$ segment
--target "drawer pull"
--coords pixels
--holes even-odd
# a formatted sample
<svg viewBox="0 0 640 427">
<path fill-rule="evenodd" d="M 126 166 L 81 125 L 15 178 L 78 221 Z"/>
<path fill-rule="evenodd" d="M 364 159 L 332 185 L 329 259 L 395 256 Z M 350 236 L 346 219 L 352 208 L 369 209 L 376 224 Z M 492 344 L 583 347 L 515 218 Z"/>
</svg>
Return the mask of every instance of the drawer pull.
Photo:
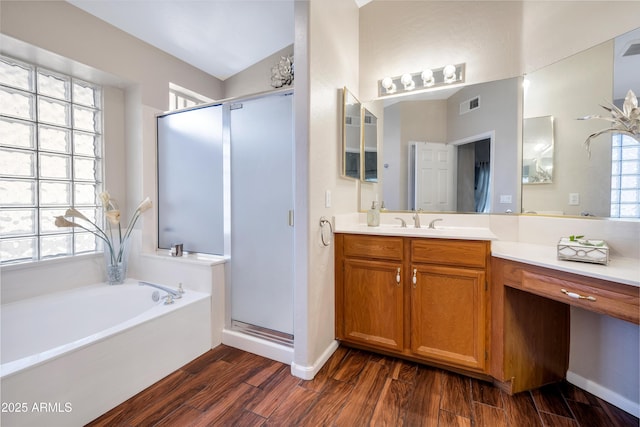
<svg viewBox="0 0 640 427">
<path fill-rule="evenodd" d="M 396 281 L 399 287 L 401 281 L 401 277 L 400 272 L 401 272 L 401 268 L 397 268 Z"/>
<path fill-rule="evenodd" d="M 415 290 L 417 283 L 417 269 L 414 269 L 413 271 L 413 275 L 412 279 L 413 287 Z"/>
<path fill-rule="evenodd" d="M 585 299 L 589 301 L 596 301 L 596 298 L 592 296 L 584 296 L 577 293 L 567 291 L 566 289 L 561 289 L 561 292 L 572 298 L 577 299 Z"/>
</svg>

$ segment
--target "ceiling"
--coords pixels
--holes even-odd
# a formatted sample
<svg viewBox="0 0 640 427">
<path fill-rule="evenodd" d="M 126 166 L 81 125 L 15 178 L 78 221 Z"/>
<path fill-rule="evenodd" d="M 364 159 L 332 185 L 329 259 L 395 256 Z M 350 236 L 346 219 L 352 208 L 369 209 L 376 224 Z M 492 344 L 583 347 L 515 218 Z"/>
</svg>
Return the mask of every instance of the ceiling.
<svg viewBox="0 0 640 427">
<path fill-rule="evenodd" d="M 129 34 L 150 44 L 222 80 L 227 78 L 294 43 L 294 0 L 100 0 L 66 0 L 70 3 Z"/>
</svg>

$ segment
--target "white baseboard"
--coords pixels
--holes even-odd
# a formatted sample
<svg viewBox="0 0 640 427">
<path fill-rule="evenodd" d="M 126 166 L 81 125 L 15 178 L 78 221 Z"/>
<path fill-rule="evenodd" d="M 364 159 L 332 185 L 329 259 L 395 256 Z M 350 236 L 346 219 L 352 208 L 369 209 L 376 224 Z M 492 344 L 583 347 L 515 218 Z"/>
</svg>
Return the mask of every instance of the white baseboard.
<svg viewBox="0 0 640 427">
<path fill-rule="evenodd" d="M 566 378 L 568 382 L 588 392 L 629 413 L 636 417 L 640 417 L 640 402 L 634 402 L 607 388 L 601 385 L 579 375 L 571 371 L 568 370 Z"/>
<path fill-rule="evenodd" d="M 278 344 L 243 333 L 227 329 L 223 329 L 222 334 L 222 343 L 226 345 L 246 351 L 273 360 L 290 365 L 293 361 L 293 348 Z"/>
<path fill-rule="evenodd" d="M 330 344 L 325 350 L 319 358 L 310 366 L 305 366 L 294 363 L 291 364 L 291 373 L 295 376 L 305 380 L 310 380 L 314 378 L 314 377 L 326 362 L 336 350 L 338 347 L 338 342 L 335 340 L 330 343 Z"/>
</svg>

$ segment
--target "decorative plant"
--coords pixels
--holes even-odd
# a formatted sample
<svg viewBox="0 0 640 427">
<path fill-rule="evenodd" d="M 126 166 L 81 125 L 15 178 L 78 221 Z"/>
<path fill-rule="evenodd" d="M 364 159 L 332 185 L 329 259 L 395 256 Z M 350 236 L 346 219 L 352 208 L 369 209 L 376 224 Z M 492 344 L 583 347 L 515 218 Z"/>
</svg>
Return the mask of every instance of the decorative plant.
<svg viewBox="0 0 640 427">
<path fill-rule="evenodd" d="M 638 108 L 638 101 L 636 96 L 632 90 L 629 90 L 625 98 L 622 111 L 612 103 L 610 107 L 602 105 L 600 106 L 610 113 L 610 116 L 591 115 L 580 118 L 578 120 L 601 119 L 613 123 L 612 127 L 591 134 L 585 141 L 584 144 L 590 158 L 591 154 L 590 146 L 592 139 L 602 134 L 609 133 L 616 133 L 630 136 L 640 142 L 640 108 Z"/>
<path fill-rule="evenodd" d="M 124 253 L 128 239 L 137 221 L 142 213 L 151 208 L 152 203 L 148 196 L 139 204 L 132 216 L 123 234 L 123 232 L 120 220 L 121 215 L 116 201 L 105 191 L 100 194 L 100 197 L 107 221 L 107 225 L 108 229 L 103 230 L 97 225 L 80 212 L 74 208 L 67 209 L 63 216 L 57 216 L 55 220 L 55 225 L 59 227 L 77 227 L 92 233 L 97 237 L 104 241 L 109 251 L 110 260 L 113 265 L 124 261 Z"/>
</svg>

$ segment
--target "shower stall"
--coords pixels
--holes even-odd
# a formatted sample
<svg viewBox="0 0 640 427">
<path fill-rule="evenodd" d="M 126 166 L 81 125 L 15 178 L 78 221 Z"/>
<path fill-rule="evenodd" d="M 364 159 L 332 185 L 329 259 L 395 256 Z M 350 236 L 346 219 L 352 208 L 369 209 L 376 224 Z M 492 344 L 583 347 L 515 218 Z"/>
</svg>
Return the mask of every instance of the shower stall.
<svg viewBox="0 0 640 427">
<path fill-rule="evenodd" d="M 187 253 L 195 252 L 227 256 L 227 328 L 288 347 L 293 346 L 294 211 L 294 184 L 293 91 L 289 90 L 204 105 L 158 116 L 158 248 L 169 249 L 180 242 Z"/>
</svg>

